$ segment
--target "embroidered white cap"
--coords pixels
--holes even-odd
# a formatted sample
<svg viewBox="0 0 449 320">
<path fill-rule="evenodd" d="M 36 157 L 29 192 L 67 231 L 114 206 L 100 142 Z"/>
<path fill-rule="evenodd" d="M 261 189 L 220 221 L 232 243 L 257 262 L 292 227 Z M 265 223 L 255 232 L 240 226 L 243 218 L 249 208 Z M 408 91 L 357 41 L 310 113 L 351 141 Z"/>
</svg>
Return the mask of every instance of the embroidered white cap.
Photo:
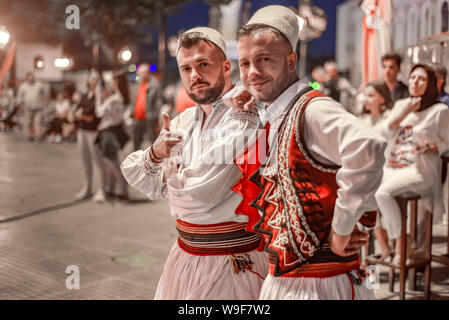
<svg viewBox="0 0 449 320">
<path fill-rule="evenodd" d="M 296 50 L 296 46 L 299 38 L 299 23 L 298 16 L 290 9 L 284 6 L 278 5 L 269 5 L 258 10 L 250 19 L 246 25 L 259 24 L 263 24 L 278 30 L 280 32 L 287 38 L 291 45 L 294 52 Z"/>
<path fill-rule="evenodd" d="M 179 38 L 178 43 L 178 47 L 176 52 L 179 53 L 178 52 L 180 48 L 180 41 L 183 36 L 189 34 L 191 34 L 195 36 L 195 38 L 203 39 L 211 42 L 220 48 L 226 56 L 226 44 L 224 39 L 220 33 L 214 29 L 209 27 L 195 27 L 184 32 Z"/>
</svg>

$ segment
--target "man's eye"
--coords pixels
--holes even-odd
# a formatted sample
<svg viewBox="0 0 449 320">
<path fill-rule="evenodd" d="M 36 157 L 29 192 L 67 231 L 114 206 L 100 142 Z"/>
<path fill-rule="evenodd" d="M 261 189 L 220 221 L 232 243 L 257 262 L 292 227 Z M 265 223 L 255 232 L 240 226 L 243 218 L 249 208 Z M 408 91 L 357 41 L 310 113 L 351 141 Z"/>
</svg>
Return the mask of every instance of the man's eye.
<svg viewBox="0 0 449 320">
<path fill-rule="evenodd" d="M 201 67 L 205 67 L 208 66 L 208 63 L 201 63 Z"/>
</svg>

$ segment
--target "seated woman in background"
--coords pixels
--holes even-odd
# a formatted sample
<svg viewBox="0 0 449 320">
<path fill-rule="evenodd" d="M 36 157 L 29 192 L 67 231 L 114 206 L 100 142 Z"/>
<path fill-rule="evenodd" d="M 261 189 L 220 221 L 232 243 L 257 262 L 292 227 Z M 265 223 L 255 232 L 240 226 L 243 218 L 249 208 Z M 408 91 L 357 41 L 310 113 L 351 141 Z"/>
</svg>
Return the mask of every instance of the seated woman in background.
<svg viewBox="0 0 449 320">
<path fill-rule="evenodd" d="M 385 82 L 381 80 L 369 83 L 364 90 L 364 109 L 360 119 L 367 124 L 375 128 L 379 128 L 383 122 L 388 116 L 393 105 L 394 104 L 389 90 Z"/>
<path fill-rule="evenodd" d="M 54 117 L 50 125 L 48 132 L 49 136 L 48 141 L 53 142 L 59 143 L 62 141 L 63 131 L 63 125 L 68 122 L 68 117 L 70 110 L 70 102 L 65 96 L 63 92 L 57 93 L 55 108 L 55 112 Z"/>
<path fill-rule="evenodd" d="M 386 159 L 382 182 L 376 194 L 377 203 L 382 215 L 389 238 L 396 240 L 396 252 L 392 263 L 400 263 L 400 250 L 405 244 L 401 242 L 401 211 L 394 197 L 405 192 L 413 192 L 426 195 L 430 190 L 433 196 L 421 200 L 426 209 L 433 212 L 435 221 L 441 218 L 443 211 L 441 184 L 441 161 L 440 156 L 449 149 L 449 110 L 446 105 L 439 102 L 436 77 L 432 68 L 423 64 L 418 64 L 412 68 L 409 78 L 409 89 L 410 97 L 396 102 L 390 114 L 380 129 L 382 134 L 389 143 L 386 153 Z"/>
<path fill-rule="evenodd" d="M 364 107 L 360 118 L 363 122 L 379 131 L 381 127 L 389 115 L 394 103 L 393 101 L 388 87 L 384 81 L 380 80 L 369 83 L 365 88 L 363 93 L 364 97 L 363 102 Z M 374 230 L 375 235 L 378 240 L 381 251 L 381 259 L 383 260 L 390 256 L 390 250 L 386 231 L 382 226 L 380 213 L 376 227 Z"/>
</svg>

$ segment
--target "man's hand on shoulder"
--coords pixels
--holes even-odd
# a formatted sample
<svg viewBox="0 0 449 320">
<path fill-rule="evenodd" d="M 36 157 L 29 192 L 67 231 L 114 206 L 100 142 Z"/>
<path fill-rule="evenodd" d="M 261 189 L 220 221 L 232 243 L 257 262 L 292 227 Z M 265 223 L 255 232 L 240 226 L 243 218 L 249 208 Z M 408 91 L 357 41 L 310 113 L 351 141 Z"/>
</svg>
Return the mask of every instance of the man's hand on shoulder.
<svg viewBox="0 0 449 320">
<path fill-rule="evenodd" d="M 254 96 L 246 90 L 244 86 L 235 86 L 234 88 L 225 94 L 222 98 L 224 104 L 230 107 L 241 110 L 246 111 L 252 108 L 256 108 L 256 101 Z"/>
</svg>

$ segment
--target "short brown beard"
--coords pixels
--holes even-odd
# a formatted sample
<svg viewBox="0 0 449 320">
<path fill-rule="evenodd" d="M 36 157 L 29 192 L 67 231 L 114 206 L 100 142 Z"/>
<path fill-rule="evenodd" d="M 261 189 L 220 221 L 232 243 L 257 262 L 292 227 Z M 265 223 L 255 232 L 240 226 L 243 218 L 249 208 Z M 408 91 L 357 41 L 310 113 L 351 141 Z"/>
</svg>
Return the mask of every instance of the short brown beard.
<svg viewBox="0 0 449 320">
<path fill-rule="evenodd" d="M 219 77 L 215 86 L 206 90 L 206 95 L 202 98 L 197 97 L 196 95 L 188 91 L 187 92 L 187 93 L 192 100 L 198 104 L 203 104 L 201 105 L 213 103 L 218 100 L 218 99 L 222 93 L 225 86 L 225 79 L 224 74 L 222 71 Z"/>
</svg>

